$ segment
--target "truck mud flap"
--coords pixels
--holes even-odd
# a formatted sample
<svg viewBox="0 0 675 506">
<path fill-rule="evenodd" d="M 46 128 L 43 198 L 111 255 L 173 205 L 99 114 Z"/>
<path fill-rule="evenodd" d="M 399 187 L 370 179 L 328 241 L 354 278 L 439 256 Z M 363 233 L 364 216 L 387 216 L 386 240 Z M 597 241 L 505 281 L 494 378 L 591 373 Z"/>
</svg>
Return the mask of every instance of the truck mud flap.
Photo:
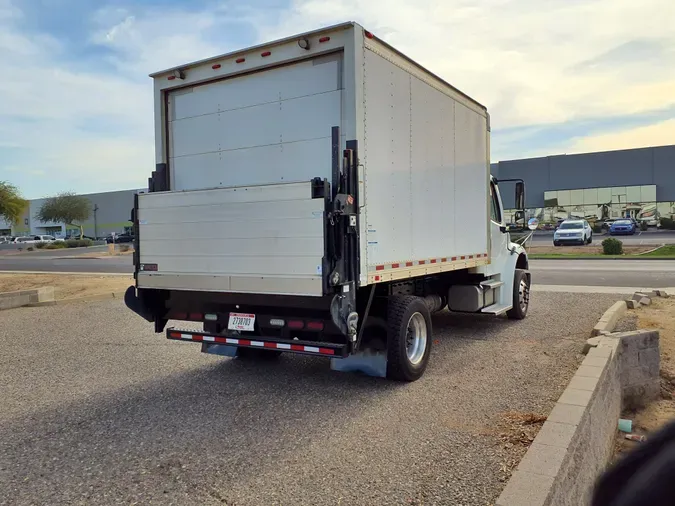
<svg viewBox="0 0 675 506">
<path fill-rule="evenodd" d="M 340 372 L 360 372 L 369 376 L 385 378 L 387 371 L 387 356 L 386 352 L 376 352 L 369 350 L 365 350 L 352 354 L 346 358 L 336 359 L 331 359 L 331 369 Z"/>
<path fill-rule="evenodd" d="M 346 344 L 340 344 L 321 342 L 279 339 L 261 336 L 247 336 L 237 335 L 229 336 L 184 330 L 169 327 L 166 331 L 166 337 L 171 340 L 186 341 L 202 343 L 212 343 L 236 347 L 243 347 L 273 350 L 292 353 L 320 356 L 341 358 L 347 356 L 348 348 Z"/>
</svg>

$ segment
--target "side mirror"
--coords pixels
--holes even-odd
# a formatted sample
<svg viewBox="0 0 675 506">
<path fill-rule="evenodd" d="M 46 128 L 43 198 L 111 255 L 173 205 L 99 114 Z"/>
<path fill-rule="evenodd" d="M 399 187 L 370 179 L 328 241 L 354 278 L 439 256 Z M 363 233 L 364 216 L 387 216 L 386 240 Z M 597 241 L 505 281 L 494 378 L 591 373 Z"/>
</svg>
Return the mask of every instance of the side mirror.
<svg viewBox="0 0 675 506">
<path fill-rule="evenodd" d="M 517 182 L 515 185 L 515 208 L 521 210 L 525 208 L 525 186 L 523 182 Z"/>
</svg>

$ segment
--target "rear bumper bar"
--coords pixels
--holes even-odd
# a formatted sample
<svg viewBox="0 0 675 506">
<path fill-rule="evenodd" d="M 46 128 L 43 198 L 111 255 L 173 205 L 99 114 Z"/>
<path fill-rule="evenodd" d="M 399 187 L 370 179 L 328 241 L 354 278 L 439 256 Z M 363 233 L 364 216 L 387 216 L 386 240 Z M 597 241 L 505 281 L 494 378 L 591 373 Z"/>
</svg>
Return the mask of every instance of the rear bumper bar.
<svg viewBox="0 0 675 506">
<path fill-rule="evenodd" d="M 184 330 L 169 327 L 166 331 L 167 338 L 171 340 L 187 341 L 203 343 L 212 343 L 232 346 L 274 350 L 293 353 L 340 358 L 348 356 L 348 347 L 344 344 L 294 340 L 286 340 L 260 336 L 227 336 Z"/>
</svg>

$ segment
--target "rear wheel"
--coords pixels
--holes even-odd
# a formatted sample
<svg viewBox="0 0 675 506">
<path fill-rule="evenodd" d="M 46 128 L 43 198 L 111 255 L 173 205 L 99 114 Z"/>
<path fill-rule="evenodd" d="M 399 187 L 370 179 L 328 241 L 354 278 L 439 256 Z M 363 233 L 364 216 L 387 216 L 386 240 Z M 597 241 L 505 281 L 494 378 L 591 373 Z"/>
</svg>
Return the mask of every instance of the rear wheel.
<svg viewBox="0 0 675 506">
<path fill-rule="evenodd" d="M 513 291 L 513 306 L 511 310 L 507 311 L 507 315 L 509 319 L 524 319 L 527 313 L 529 307 L 530 287 L 530 283 L 529 278 L 524 270 L 516 269 L 514 274 Z"/>
<path fill-rule="evenodd" d="M 427 306 L 420 298 L 412 296 L 394 296 L 389 299 L 388 306 L 387 378 L 403 381 L 414 381 L 420 378 L 426 369 L 431 351 L 432 327 L 430 314 Z"/>
<path fill-rule="evenodd" d="M 591 233 L 588 239 L 588 244 L 591 244 L 593 239 L 593 237 L 592 233 Z"/>
</svg>

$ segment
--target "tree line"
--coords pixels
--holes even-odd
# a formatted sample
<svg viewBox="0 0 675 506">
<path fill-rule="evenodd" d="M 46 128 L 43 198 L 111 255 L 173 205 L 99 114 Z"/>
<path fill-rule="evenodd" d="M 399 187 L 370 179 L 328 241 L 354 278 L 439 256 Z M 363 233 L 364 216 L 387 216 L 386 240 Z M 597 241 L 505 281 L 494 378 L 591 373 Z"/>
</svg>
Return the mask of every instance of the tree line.
<svg viewBox="0 0 675 506">
<path fill-rule="evenodd" d="M 73 192 L 63 192 L 45 200 L 34 217 L 41 222 L 47 222 L 64 223 L 69 226 L 79 228 L 81 238 L 83 235 L 83 223 L 90 217 L 92 209 L 91 202 L 85 197 L 77 195 Z M 0 181 L 0 217 L 12 224 L 18 224 L 29 205 L 28 200 L 24 199 L 19 189 L 7 181 Z"/>
</svg>

